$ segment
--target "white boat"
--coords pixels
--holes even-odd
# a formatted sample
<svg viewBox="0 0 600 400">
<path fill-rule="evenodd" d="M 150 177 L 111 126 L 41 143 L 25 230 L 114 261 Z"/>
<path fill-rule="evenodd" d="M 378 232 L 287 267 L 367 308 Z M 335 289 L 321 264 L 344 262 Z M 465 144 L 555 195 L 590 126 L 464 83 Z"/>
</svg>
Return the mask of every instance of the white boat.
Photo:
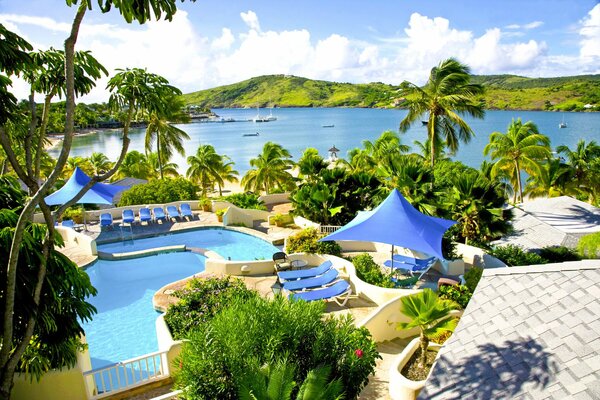
<svg viewBox="0 0 600 400">
<path fill-rule="evenodd" d="M 270 114 L 266 116 L 262 116 L 260 115 L 259 106 L 257 106 L 257 115 L 253 118 L 253 122 L 269 122 L 277 120 L 277 117 L 273 116 L 272 113 L 272 107 L 270 113 Z"/>
<path fill-rule="evenodd" d="M 562 122 L 559 123 L 559 128 L 567 128 L 567 125 L 565 121 L 564 120 L 564 116 L 563 114 L 563 118 Z"/>
</svg>

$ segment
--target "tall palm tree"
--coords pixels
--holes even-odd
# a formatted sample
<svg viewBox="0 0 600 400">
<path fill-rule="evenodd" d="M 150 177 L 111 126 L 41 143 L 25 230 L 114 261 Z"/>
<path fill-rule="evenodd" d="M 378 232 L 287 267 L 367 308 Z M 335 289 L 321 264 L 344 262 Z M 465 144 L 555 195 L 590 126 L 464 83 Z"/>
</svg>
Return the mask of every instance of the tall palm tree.
<svg viewBox="0 0 600 400">
<path fill-rule="evenodd" d="M 246 190 L 252 190 L 258 192 L 263 191 L 268 194 L 271 189 L 276 187 L 283 189 L 290 187 L 294 180 L 293 176 L 288 172 L 294 164 L 290 159 L 291 155 L 288 150 L 284 149 L 281 145 L 271 142 L 267 142 L 263 147 L 262 153 L 256 158 L 250 160 L 250 165 L 255 168 L 248 171 L 243 177 L 241 182 Z"/>
<path fill-rule="evenodd" d="M 170 162 L 169 158 L 162 158 L 162 163 L 159 167 L 159 157 L 157 152 L 151 152 L 146 154 L 148 164 L 150 165 L 153 170 L 162 170 L 163 176 L 174 177 L 178 177 L 179 175 L 178 169 L 179 167 L 176 163 Z"/>
<path fill-rule="evenodd" d="M 552 158 L 542 164 L 538 174 L 527 177 L 527 183 L 524 190 L 527 196 L 531 198 L 542 197 L 555 197 L 570 194 L 576 194 L 576 188 L 577 184 L 574 181 L 574 172 L 569 165 L 564 164 L 560 159 Z"/>
<path fill-rule="evenodd" d="M 220 178 L 221 179 L 216 181 L 218 188 L 219 192 L 219 196 L 223 196 L 222 195 L 223 182 L 238 182 L 238 178 L 239 172 L 233 169 L 234 162 L 227 156 L 223 155 L 221 159 L 221 163 L 217 166 L 216 171 Z"/>
<path fill-rule="evenodd" d="M 202 191 L 202 195 L 205 196 L 208 189 L 214 187 L 215 183 L 221 186 L 225 183 L 218 172 L 222 169 L 223 157 L 215 152 L 215 148 L 211 145 L 200 145 L 197 150 L 196 154 L 187 158 L 187 162 L 189 166 L 186 172 L 186 176 L 200 185 Z"/>
<path fill-rule="evenodd" d="M 587 143 L 582 139 L 578 141 L 575 151 L 564 145 L 557 146 L 557 152 L 566 156 L 568 163 L 573 170 L 574 180 L 578 191 L 588 195 L 591 201 L 594 201 L 595 194 L 599 185 L 592 177 L 594 174 L 594 166 L 593 162 L 600 158 L 600 147 L 594 140 Z"/>
<path fill-rule="evenodd" d="M 189 121 L 189 115 L 182 111 L 184 105 L 183 100 L 174 96 L 169 99 L 165 100 L 165 107 L 150 114 L 146 130 L 145 143 L 145 151 L 150 153 L 155 141 L 156 143 L 158 166 L 160 173 L 160 178 L 164 179 L 163 164 L 172 157 L 173 150 L 177 151 L 180 155 L 185 156 L 185 151 L 183 145 L 183 140 L 190 140 L 189 134 L 171 124 L 174 123 L 181 123 Z"/>
<path fill-rule="evenodd" d="M 405 133 L 413 123 L 423 120 L 423 115 L 428 114 L 427 132 L 430 148 L 430 164 L 434 167 L 436 151 L 435 146 L 441 142 L 453 152 L 457 152 L 460 141 L 467 143 L 474 134 L 471 128 L 460 116 L 467 115 L 477 118 L 483 118 L 485 112 L 482 103 L 478 99 L 484 92 L 484 86 L 470 83 L 470 68 L 451 57 L 432 69 L 427 83 L 422 88 L 405 80 L 401 85 L 400 95 L 405 98 L 405 104 L 408 109 L 408 115 L 400 122 L 400 130 Z"/>
<path fill-rule="evenodd" d="M 490 136 L 489 142 L 484 149 L 484 154 L 487 155 L 491 153 L 492 160 L 496 161 L 492 168 L 491 173 L 493 179 L 503 171 L 509 175 L 516 184 L 519 196 L 519 201 L 523 202 L 523 189 L 521 179 L 521 171 L 523 170 L 531 175 L 536 175 L 540 173 L 541 166 L 539 162 L 551 156 L 550 145 L 550 140 L 547 136 L 540 134 L 536 125 L 531 121 L 523 123 L 520 118 L 516 120 L 513 119 L 505 134 L 500 132 L 493 132 Z"/>
</svg>

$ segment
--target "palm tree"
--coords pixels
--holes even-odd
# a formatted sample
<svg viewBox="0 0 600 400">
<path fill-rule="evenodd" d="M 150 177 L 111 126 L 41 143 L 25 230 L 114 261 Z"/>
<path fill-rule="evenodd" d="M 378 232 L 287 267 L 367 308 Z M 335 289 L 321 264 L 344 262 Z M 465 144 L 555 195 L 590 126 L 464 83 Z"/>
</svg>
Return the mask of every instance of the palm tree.
<svg viewBox="0 0 600 400">
<path fill-rule="evenodd" d="M 178 168 L 180 167 L 175 163 L 169 162 L 168 158 L 162 158 L 162 163 L 159 167 L 159 155 L 155 152 L 151 152 L 146 154 L 148 164 L 150 165 L 153 170 L 157 170 L 162 169 L 163 176 L 174 177 L 178 177 L 179 175 Z"/>
<path fill-rule="evenodd" d="M 348 160 L 342 159 L 338 159 L 336 165 L 341 165 L 347 169 L 352 172 L 373 172 L 375 169 L 377 164 L 368 150 L 358 148 L 354 148 L 348 152 Z"/>
<path fill-rule="evenodd" d="M 523 189 L 521 179 L 521 169 L 532 175 L 540 174 L 541 165 L 540 161 L 551 157 L 550 146 L 550 140 L 547 136 L 540 134 L 536 125 L 531 120 L 523 124 L 520 118 L 516 120 L 513 119 L 507 130 L 506 134 L 499 132 L 493 132 L 490 136 L 490 140 L 484 149 L 484 154 L 487 155 L 491 153 L 492 160 L 497 160 L 493 166 L 491 172 L 492 178 L 494 178 L 503 172 L 507 173 L 516 184 L 519 196 L 519 201 L 523 202 Z"/>
<path fill-rule="evenodd" d="M 88 159 L 93 171 L 94 175 L 99 175 L 103 174 L 112 168 L 113 163 L 111 162 L 105 154 L 98 152 L 94 152 Z"/>
<path fill-rule="evenodd" d="M 428 113 L 427 133 L 430 147 L 430 163 L 433 168 L 437 151 L 435 146 L 442 142 L 453 152 L 457 152 L 460 141 L 467 143 L 474 134 L 472 130 L 460 115 L 467 115 L 477 118 L 483 118 L 485 112 L 482 104 L 477 98 L 485 92 L 482 85 L 470 83 L 470 71 L 469 67 L 452 58 L 443 61 L 436 67 L 432 68 L 428 81 L 422 88 L 412 83 L 405 81 L 401 84 L 401 89 L 399 94 L 405 98 L 405 105 L 408 109 L 408 115 L 400 122 L 400 130 L 405 133 L 413 123 L 422 121 L 424 115 Z"/>
<path fill-rule="evenodd" d="M 263 147 L 262 153 L 256 158 L 250 160 L 250 165 L 255 168 L 250 170 L 243 177 L 241 182 L 246 190 L 252 190 L 258 192 L 263 191 L 268 194 L 270 189 L 277 187 L 281 189 L 289 188 L 294 183 L 294 178 L 288 171 L 295 164 L 289 159 L 292 155 L 280 145 L 272 142 L 267 142 Z"/>
<path fill-rule="evenodd" d="M 165 106 L 162 110 L 151 112 L 146 130 L 145 143 L 146 152 L 150 152 L 155 142 L 157 150 L 158 164 L 161 179 L 164 179 L 163 164 L 170 159 L 174 150 L 178 152 L 180 155 L 185 156 L 185 151 L 183 145 L 183 140 L 190 140 L 189 134 L 170 123 L 180 123 L 189 121 L 189 114 L 182 112 L 183 104 L 183 100 L 174 96 L 165 101 Z"/>
<path fill-rule="evenodd" d="M 234 162 L 227 156 L 223 155 L 221 160 L 221 164 L 217 166 L 216 171 L 220 178 L 220 179 L 216 181 L 218 188 L 219 192 L 219 196 L 222 196 L 222 188 L 224 182 L 238 182 L 238 178 L 239 172 L 233 169 Z"/>
<path fill-rule="evenodd" d="M 578 192 L 575 187 L 578 186 L 574 182 L 574 172 L 569 165 L 564 164 L 560 159 L 552 158 L 542 164 L 539 173 L 528 177 L 526 186 L 524 190 L 527 196 L 531 198 L 542 197 L 555 197 Z"/>
<path fill-rule="evenodd" d="M 400 330 L 418 328 L 420 332 L 420 339 L 421 355 L 419 359 L 419 364 L 422 369 L 426 364 L 426 356 L 429 343 L 431 339 L 435 339 L 445 332 L 452 332 L 457 325 L 457 319 L 450 316 L 450 311 L 455 309 L 459 306 L 452 301 L 440 299 L 437 294 L 427 287 L 421 292 L 408 296 L 401 297 L 401 302 L 400 311 L 411 320 L 408 322 L 401 322 L 397 323 L 397 329 Z"/>
<path fill-rule="evenodd" d="M 593 162 L 600 157 L 600 147 L 594 140 L 587 143 L 582 139 L 578 141 L 575 151 L 572 151 L 569 147 L 562 145 L 557 147 L 557 152 L 566 156 L 568 163 L 573 170 L 574 180 L 578 190 L 590 196 L 590 200 L 593 202 L 597 190 L 598 182 L 592 179 L 594 171 Z"/>
<path fill-rule="evenodd" d="M 131 151 L 126 154 L 115 176 L 118 179 L 128 177 L 147 180 L 155 177 L 156 171 L 149 163 L 145 154 L 137 151 Z"/>
<path fill-rule="evenodd" d="M 389 164 L 392 160 L 397 158 L 410 150 L 410 147 L 401 143 L 400 137 L 398 133 L 390 130 L 384 132 L 374 141 L 364 140 L 362 143 L 364 148 L 379 166 Z"/>
<path fill-rule="evenodd" d="M 327 168 L 327 162 L 319 154 L 317 149 L 309 147 L 305 149 L 302 155 L 298 161 L 297 165 L 300 177 L 301 177 L 308 181 L 313 181 L 319 173 L 323 169 Z"/>
<path fill-rule="evenodd" d="M 187 162 L 189 166 L 186 172 L 186 176 L 200 185 L 202 191 L 202 195 L 205 196 L 208 189 L 213 187 L 216 182 L 219 186 L 221 186 L 225 183 L 218 172 L 223 169 L 223 157 L 215 152 L 215 148 L 211 145 L 200 145 L 197 150 L 196 155 L 187 157 Z"/>
</svg>

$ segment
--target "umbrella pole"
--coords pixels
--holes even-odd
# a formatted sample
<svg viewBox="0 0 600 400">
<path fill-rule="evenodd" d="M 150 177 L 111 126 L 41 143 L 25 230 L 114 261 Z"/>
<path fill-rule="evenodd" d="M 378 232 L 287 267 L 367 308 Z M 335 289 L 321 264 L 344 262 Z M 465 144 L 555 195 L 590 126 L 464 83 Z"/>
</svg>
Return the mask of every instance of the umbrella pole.
<svg viewBox="0 0 600 400">
<path fill-rule="evenodd" d="M 86 232 L 87 231 L 86 218 L 84 204 L 80 205 L 82 206 L 82 212 L 84 228 L 84 232 Z"/>
<path fill-rule="evenodd" d="M 394 251 L 394 244 L 392 244 L 391 251 L 391 258 L 390 256 L 391 261 L 392 271 L 393 273 L 394 265 L 394 257 L 393 259 Z"/>
</svg>

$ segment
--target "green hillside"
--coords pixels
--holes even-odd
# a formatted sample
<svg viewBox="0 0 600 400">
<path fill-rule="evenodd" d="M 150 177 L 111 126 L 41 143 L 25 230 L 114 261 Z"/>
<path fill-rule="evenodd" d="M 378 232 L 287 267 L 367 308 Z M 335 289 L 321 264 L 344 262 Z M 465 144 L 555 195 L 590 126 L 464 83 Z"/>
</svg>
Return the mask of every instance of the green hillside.
<svg viewBox="0 0 600 400">
<path fill-rule="evenodd" d="M 234 108 L 245 108 L 274 106 L 281 107 L 366 107 L 389 108 L 402 103 L 397 93 L 398 87 L 381 83 L 358 84 L 330 82 L 285 75 L 267 75 L 253 78 L 237 83 L 183 95 L 187 104 L 213 108 L 229 107 Z M 555 110 L 583 111 L 586 104 L 596 105 L 592 110 L 600 111 L 600 75 L 586 75 L 570 77 L 542 78 L 530 78 L 512 75 L 489 75 L 487 76 L 473 76 L 473 82 L 483 84 L 487 89 L 485 99 L 488 109 Z"/>
</svg>

